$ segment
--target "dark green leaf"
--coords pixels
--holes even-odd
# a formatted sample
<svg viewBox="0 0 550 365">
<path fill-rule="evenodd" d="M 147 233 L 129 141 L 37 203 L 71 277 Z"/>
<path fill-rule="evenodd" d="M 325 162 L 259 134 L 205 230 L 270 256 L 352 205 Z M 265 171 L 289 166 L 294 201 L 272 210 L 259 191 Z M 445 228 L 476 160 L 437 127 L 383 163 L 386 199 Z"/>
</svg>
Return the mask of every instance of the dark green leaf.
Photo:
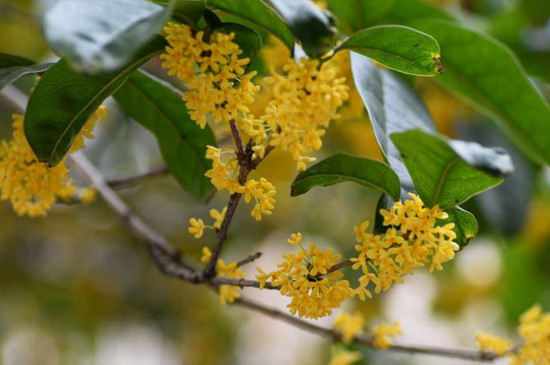
<svg viewBox="0 0 550 365">
<path fill-rule="evenodd" d="M 429 18 L 435 19 L 454 20 L 452 16 L 451 16 L 439 7 L 428 3 L 422 0 L 393 0 L 393 6 L 385 15 L 386 22 L 406 24 L 414 20 Z"/>
<path fill-rule="evenodd" d="M 395 74 L 390 71 L 378 68 L 368 59 L 358 54 L 351 52 L 351 62 L 354 81 L 366 107 L 378 142 L 389 163 L 397 174 L 406 193 L 415 191 L 409 174 L 402 161 L 398 152 L 390 138 L 391 133 L 402 132 L 416 127 L 426 131 L 435 131 L 435 126 L 425 106 L 416 93 L 401 79 Z M 408 197 L 404 194 L 404 198 Z"/>
<path fill-rule="evenodd" d="M 414 75 L 427 76 L 435 75 L 443 72 L 440 62 L 440 49 L 436 40 L 429 35 L 408 27 L 392 25 L 383 25 L 362 30 L 346 39 L 336 50 L 347 49 L 358 53 L 370 58 L 387 67 L 403 73 Z"/>
<path fill-rule="evenodd" d="M 499 121 L 514 141 L 532 158 L 540 163 L 550 163 L 550 107 L 529 80 L 525 72 L 513 54 L 506 46 L 484 34 L 464 28 L 452 23 L 432 20 L 416 21 L 414 26 L 435 36 L 444 51 L 443 62 L 446 72 L 438 81 L 485 113 Z"/>
<path fill-rule="evenodd" d="M 309 56 L 315 58 L 325 54 L 332 48 L 336 40 L 336 30 L 334 27 L 334 20 L 330 14 L 320 9 L 309 0 L 271 0 L 271 2 L 288 24 L 305 52 Z"/>
<path fill-rule="evenodd" d="M 164 160 L 172 173 L 184 189 L 197 198 L 204 200 L 211 194 L 213 186 L 204 175 L 211 166 L 211 162 L 205 159 L 206 145 L 215 146 L 216 142 L 213 134 L 209 127 L 202 129 L 191 120 L 184 102 L 168 88 L 141 72 L 134 72 L 127 81 L 114 95 L 115 100 L 127 114 L 154 134 L 158 142 Z"/>
<path fill-rule="evenodd" d="M 102 101 L 116 91 L 126 80 L 131 73 L 156 54 L 162 52 L 166 44 L 163 38 L 158 37 L 140 51 L 129 64 L 118 71 L 93 75 L 80 74 L 72 70 L 65 61 L 61 60 L 51 67 L 43 75 L 40 82 L 30 97 L 25 117 L 25 134 L 30 145 L 39 160 L 55 165 L 61 161 L 71 145 L 74 138 L 93 112 L 98 108 Z"/>
<path fill-rule="evenodd" d="M 391 9 L 395 0 L 348 0 L 344 1 L 340 0 L 328 0 L 329 8 L 332 13 L 339 19 L 339 29 L 342 26 L 351 32 L 355 32 L 366 27 L 366 26 L 375 24 L 378 19 Z"/>
<path fill-rule="evenodd" d="M 473 196 L 499 184 L 503 181 L 503 177 L 513 170 L 510 156 L 500 148 L 485 148 L 476 143 L 459 141 L 452 141 L 448 143 L 439 137 L 417 130 L 412 130 L 407 132 L 392 134 L 391 138 L 398 150 L 411 176 L 417 192 L 425 204 L 431 207 L 437 204 L 443 209 L 453 207 L 464 202 Z"/>
<path fill-rule="evenodd" d="M 173 12 L 173 16 L 179 20 L 181 20 L 187 24 L 196 25 L 199 21 L 202 16 L 204 10 L 206 6 L 206 0 L 175 0 L 175 3 Z M 164 6 L 170 6 L 170 0 L 153 0 L 154 3 Z"/>
<path fill-rule="evenodd" d="M 456 233 L 457 237 L 455 241 L 462 248 L 467 245 L 470 240 L 477 235 L 479 227 L 476 219 L 474 215 L 458 206 L 457 207 L 446 210 L 449 216 L 448 218 L 440 221 L 438 223 L 439 226 L 449 223 L 455 223 L 455 228 L 452 230 Z"/>
<path fill-rule="evenodd" d="M 238 44 L 240 48 L 243 52 L 238 58 L 248 58 L 252 61 L 260 50 L 262 46 L 262 40 L 260 35 L 255 31 L 240 24 L 232 23 L 221 23 L 220 26 L 215 29 L 218 32 L 222 32 L 228 34 L 235 33 L 234 41 Z"/>
<path fill-rule="evenodd" d="M 53 63 L 34 64 L 34 62 L 21 57 L 0 53 L 0 90 L 7 85 L 14 82 L 21 77 L 28 74 L 42 73 L 48 69 Z"/>
<path fill-rule="evenodd" d="M 398 199 L 400 194 L 400 184 L 399 179 L 393 170 L 387 165 L 381 162 L 369 159 L 338 153 L 321 161 L 302 172 L 298 175 L 292 184 L 291 189 L 291 196 L 297 196 L 305 193 L 315 186 L 328 186 L 342 182 L 351 181 L 372 188 L 376 189 L 390 196 L 395 199 Z"/>
<path fill-rule="evenodd" d="M 145 0 L 61 0 L 46 12 L 44 20 L 44 33 L 49 45 L 73 67 L 77 70 L 93 73 L 104 71 L 111 71 L 121 67 L 131 59 L 141 47 L 151 40 L 162 26 L 171 13 L 172 7 L 164 8 Z"/>
<path fill-rule="evenodd" d="M 30 66 L 34 64 L 35 64 L 35 62 L 26 58 L 10 54 L 2 53 L 0 51 L 0 69 L 9 68 L 7 67 L 26 66 Z"/>
<path fill-rule="evenodd" d="M 290 51 L 294 46 L 294 37 L 292 32 L 288 26 L 284 21 L 273 9 L 266 5 L 263 1 L 257 0 L 207 0 L 207 5 L 209 8 L 222 10 L 243 18 L 266 29 L 281 40 L 287 46 Z"/>
</svg>

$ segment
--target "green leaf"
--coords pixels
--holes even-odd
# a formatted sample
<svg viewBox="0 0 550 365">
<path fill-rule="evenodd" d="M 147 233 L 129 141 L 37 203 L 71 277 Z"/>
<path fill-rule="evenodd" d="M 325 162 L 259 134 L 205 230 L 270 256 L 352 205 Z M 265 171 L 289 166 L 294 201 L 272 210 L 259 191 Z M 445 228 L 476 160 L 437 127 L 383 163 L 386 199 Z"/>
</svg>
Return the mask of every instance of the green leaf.
<svg viewBox="0 0 550 365">
<path fill-rule="evenodd" d="M 183 21 L 187 24 L 196 25 L 201 18 L 206 7 L 206 0 L 175 0 L 174 4 L 173 16 L 179 20 Z M 154 3 L 164 6 L 169 6 L 171 1 L 172 0 L 153 0 Z"/>
<path fill-rule="evenodd" d="M 457 207 L 446 210 L 446 213 L 450 216 L 446 219 L 438 221 L 437 225 L 441 226 L 448 223 L 455 223 L 455 228 L 452 230 L 456 233 L 457 237 L 455 241 L 462 248 L 467 245 L 469 241 L 477 235 L 479 228 L 477 221 L 474 215 L 458 206 Z"/>
<path fill-rule="evenodd" d="M 348 0 L 344 1 L 340 0 L 328 0 L 329 8 L 332 13 L 339 19 L 339 27 L 340 29 L 342 24 L 348 31 L 355 32 L 366 27 L 366 26 L 375 24 L 380 18 L 392 8 L 395 0 Z"/>
<path fill-rule="evenodd" d="M 292 184 L 291 189 L 291 196 L 297 196 L 305 193 L 315 186 L 328 186 L 342 182 L 351 181 L 372 188 L 376 189 L 390 196 L 395 199 L 398 199 L 400 194 L 400 184 L 399 179 L 393 170 L 387 165 L 381 162 L 369 159 L 338 153 L 321 161 L 302 172 L 298 175 Z"/>
<path fill-rule="evenodd" d="M 316 58 L 325 54 L 331 50 L 336 40 L 336 30 L 334 27 L 334 20 L 330 14 L 320 9 L 309 0 L 271 0 L 271 2 L 288 24 L 305 52 L 309 57 Z"/>
<path fill-rule="evenodd" d="M 370 58 L 387 67 L 407 74 L 423 76 L 429 76 L 444 72 L 440 63 L 440 49 L 436 40 L 429 35 L 408 27 L 393 25 L 382 25 L 384 26 L 371 27 L 358 32 L 348 38 L 336 48 L 336 51 L 343 49 L 347 49 L 358 53 Z"/>
<path fill-rule="evenodd" d="M 215 146 L 216 142 L 213 134 L 209 127 L 202 129 L 191 120 L 187 108 L 181 98 L 166 87 L 145 74 L 141 72 L 134 72 L 127 81 L 114 95 L 116 101 L 128 115 L 153 133 L 157 139 L 163 158 L 173 175 L 184 189 L 200 200 L 206 200 L 212 192 L 213 187 L 208 178 L 204 176 L 205 172 L 211 168 L 211 162 L 205 159 L 206 146 L 210 145 Z"/>
<path fill-rule="evenodd" d="M 350 56 L 353 76 L 356 88 L 360 94 L 367 109 L 377 141 L 390 165 L 398 175 L 405 192 L 403 197 L 407 199 L 406 192 L 414 192 L 414 187 L 410 176 L 400 157 L 400 153 L 395 147 L 390 137 L 391 133 L 402 132 L 414 128 L 418 128 L 426 131 L 435 132 L 435 126 L 425 106 L 419 97 L 408 84 L 393 72 L 376 67 L 368 58 L 352 52 Z"/>
<path fill-rule="evenodd" d="M 60 0 L 50 9 L 46 13 L 44 19 L 44 31 L 46 39 L 53 50 L 64 58 L 66 62 L 76 70 L 92 73 L 103 71 L 111 71 L 121 67 L 129 61 L 139 50 L 143 46 L 152 39 L 171 14 L 172 6 L 165 8 L 145 0 Z"/>
<path fill-rule="evenodd" d="M 60 162 L 70 147 L 75 137 L 93 112 L 99 107 L 102 101 L 116 91 L 126 80 L 131 73 L 153 56 L 163 51 L 167 43 L 159 36 L 142 49 L 131 62 L 118 71 L 93 75 L 81 74 L 72 70 L 64 60 L 60 60 L 45 72 L 30 98 L 25 116 L 24 128 L 26 137 L 31 147 L 39 160 L 54 165 Z"/>
<path fill-rule="evenodd" d="M 431 18 L 434 19 L 440 19 L 452 21 L 455 19 L 439 7 L 420 0 L 393 0 L 393 6 L 385 15 L 386 22 L 406 24 L 414 20 Z"/>
<path fill-rule="evenodd" d="M 282 41 L 290 51 L 294 46 L 294 36 L 291 30 L 281 17 L 271 8 L 262 1 L 258 0 L 207 0 L 207 6 L 212 9 L 219 9 L 243 18 L 267 30 Z"/>
<path fill-rule="evenodd" d="M 260 50 L 262 46 L 262 40 L 260 35 L 255 31 L 247 27 L 240 24 L 234 23 L 221 23 L 219 27 L 216 27 L 215 31 L 224 33 L 228 34 L 235 33 L 234 42 L 238 44 L 240 49 L 243 51 L 239 58 L 248 58 L 252 61 Z"/>
<path fill-rule="evenodd" d="M 32 61 L 21 57 L 3 53 L 0 53 L 0 90 L 7 85 L 14 82 L 21 77 L 28 74 L 42 73 L 48 69 L 53 63 L 36 64 Z"/>
<path fill-rule="evenodd" d="M 487 35 L 446 22 L 431 20 L 415 21 L 414 26 L 434 36 L 438 41 L 444 51 L 443 62 L 446 72 L 437 81 L 491 117 L 500 122 L 509 135 L 531 158 L 540 163 L 550 163 L 550 107 L 533 85 L 513 53 L 504 45 Z"/>
<path fill-rule="evenodd" d="M 499 184 L 503 181 L 503 177 L 513 170 L 510 156 L 503 150 L 499 148 L 485 148 L 476 143 L 459 141 L 452 141 L 448 143 L 439 137 L 417 130 L 412 130 L 407 132 L 392 134 L 391 138 L 398 150 L 412 178 L 415 187 L 420 197 L 426 205 L 431 207 L 437 204 L 443 209 L 454 207 L 464 202 L 473 196 Z"/>
</svg>

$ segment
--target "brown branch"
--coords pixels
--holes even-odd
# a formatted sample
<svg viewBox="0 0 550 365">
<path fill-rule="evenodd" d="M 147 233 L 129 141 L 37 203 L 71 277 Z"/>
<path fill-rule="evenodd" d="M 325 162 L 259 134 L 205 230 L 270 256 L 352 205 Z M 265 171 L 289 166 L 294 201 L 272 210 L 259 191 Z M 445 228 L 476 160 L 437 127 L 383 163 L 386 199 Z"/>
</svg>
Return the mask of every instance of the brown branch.
<svg viewBox="0 0 550 365">
<path fill-rule="evenodd" d="M 151 170 L 145 173 L 110 179 L 107 180 L 107 183 L 110 187 L 115 188 L 123 187 L 132 186 L 150 178 L 160 176 L 164 176 L 170 173 L 166 166 L 161 166 L 163 167 L 158 167 Z"/>
<path fill-rule="evenodd" d="M 262 254 L 261 252 L 257 252 L 253 254 L 252 254 L 245 258 L 237 262 L 237 266 L 240 267 L 245 265 L 254 261 L 262 256 Z"/>
</svg>

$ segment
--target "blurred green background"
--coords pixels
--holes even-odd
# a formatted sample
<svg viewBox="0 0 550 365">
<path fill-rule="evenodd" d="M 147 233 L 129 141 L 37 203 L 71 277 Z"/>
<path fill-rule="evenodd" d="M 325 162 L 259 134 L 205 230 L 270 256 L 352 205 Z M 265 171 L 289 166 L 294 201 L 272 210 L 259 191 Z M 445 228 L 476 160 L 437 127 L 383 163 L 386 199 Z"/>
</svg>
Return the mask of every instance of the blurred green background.
<svg viewBox="0 0 550 365">
<path fill-rule="evenodd" d="M 87 206 L 57 205 L 45 219 L 18 218 L 7 201 L 0 204 L 0 363 L 5 365 L 64 364 L 86 365 L 257 364 L 323 364 L 329 360 L 329 341 L 239 307 L 221 307 L 214 292 L 164 277 L 156 270 L 143 245 L 122 228 L 116 216 L 100 200 Z M 473 348 L 475 331 L 480 330 L 512 336 L 519 314 L 537 302 L 550 309 L 550 171 L 531 165 L 489 121 L 436 86 L 431 80 L 421 79 L 414 85 L 424 98 L 442 134 L 506 148 L 512 153 L 516 170 L 501 187 L 481 195 L 467 207 L 481 222 L 481 232 L 443 271 L 430 275 L 421 270 L 390 291 L 364 303 L 350 301 L 345 309 L 363 311 L 370 326 L 383 320 L 400 321 L 405 334 L 398 339 L 404 343 Z M 241 206 L 231 227 L 224 260 L 237 260 L 259 250 L 265 255 L 246 269 L 248 277 L 253 277 L 255 264 L 272 270 L 287 247 L 284 240 L 293 232 L 301 231 L 306 239 L 350 255 L 355 244 L 352 226 L 372 217 L 378 195 L 356 185 L 342 184 L 327 188 L 317 188 L 298 198 L 289 198 L 290 184 L 294 176 L 294 163 L 283 153 L 272 154 L 257 173 L 277 185 L 277 206 L 273 215 L 256 223 L 249 214 L 250 207 Z M 454 0 L 436 2 L 471 26 L 490 33 L 511 47 L 545 92 L 550 81 L 550 2 L 546 0 Z M 119 191 L 124 201 L 189 257 L 198 260 L 202 245 L 213 245 L 214 233 L 209 231 L 198 241 L 186 232 L 189 217 L 208 219 L 209 208 L 221 209 L 229 197 L 218 193 L 207 206 L 192 201 L 168 175 Z M 88 142 L 85 154 L 110 178 L 142 173 L 163 165 L 153 136 L 121 114 L 111 100 L 106 101 L 110 114 L 97 128 L 97 137 Z M 40 14 L 49 1 L 0 0 L 0 51 L 43 61 L 55 59 L 44 43 L 40 28 Z M 351 111 L 331 125 L 318 158 L 338 151 L 381 158 L 365 114 Z M 464 361 L 365 350 L 365 364 L 469 364 Z M 0 95 L 0 137 L 10 139 L 12 113 L 21 113 L 13 103 Z M 284 310 L 287 299 L 273 293 L 244 290 L 244 294 Z M 21 80 L 15 85 L 27 94 L 34 83 L 32 76 Z M 147 65 L 149 71 L 162 75 L 158 60 Z M 318 322 L 330 327 L 331 317 Z"/>
</svg>

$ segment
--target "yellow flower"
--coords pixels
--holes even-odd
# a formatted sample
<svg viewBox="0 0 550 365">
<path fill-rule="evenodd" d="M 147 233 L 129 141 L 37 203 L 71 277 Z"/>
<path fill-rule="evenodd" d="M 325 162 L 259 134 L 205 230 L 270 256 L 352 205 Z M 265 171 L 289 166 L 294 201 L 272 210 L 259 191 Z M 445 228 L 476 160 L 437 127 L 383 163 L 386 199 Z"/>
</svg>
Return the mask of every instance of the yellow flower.
<svg viewBox="0 0 550 365">
<path fill-rule="evenodd" d="M 207 246 L 203 247 L 201 253 L 202 253 L 200 261 L 205 264 L 209 262 L 210 262 L 212 254 L 211 250 L 207 247 L 205 247 Z"/>
<path fill-rule="evenodd" d="M 291 298 L 291 303 L 287 305 L 292 314 L 297 314 L 301 317 L 318 318 L 331 314 L 334 308 L 339 307 L 343 301 L 355 295 L 354 291 L 347 280 L 342 280 L 342 272 L 328 272 L 342 255 L 332 253 L 332 249 L 324 251 L 317 248 L 312 242 L 307 250 L 300 248 L 298 253 L 283 254 L 284 261 L 278 264 L 279 269 L 266 274 L 261 268 L 257 268 L 260 273 L 256 276 L 260 282 L 261 289 L 263 288 L 268 278 L 272 278 L 271 285 L 280 286 L 280 293 Z"/>
<path fill-rule="evenodd" d="M 4 141 L 0 142 L 0 187 L 2 200 L 10 200 L 14 210 L 19 215 L 27 215 L 31 217 L 44 216 L 53 205 L 57 199 L 76 199 L 78 191 L 74 183 L 70 178 L 68 168 L 64 160 L 52 168 L 45 164 L 38 162 L 26 139 L 23 129 L 24 119 L 22 115 L 13 115 L 13 121 L 14 131 L 12 140 L 8 142 Z M 106 114 L 106 110 L 101 106 L 85 125 L 77 136 L 70 150 L 72 152 L 84 146 L 84 137 L 93 137 L 91 131 L 96 121 Z M 83 202 L 92 197 L 89 193 L 83 192 Z"/>
<path fill-rule="evenodd" d="M 241 279 L 245 277 L 245 273 L 237 266 L 237 262 L 232 262 L 226 265 L 223 260 L 219 259 L 217 263 L 217 276 L 220 277 L 224 276 L 229 278 L 236 279 Z M 236 299 L 240 297 L 239 290 L 239 286 L 220 285 L 219 290 L 219 300 L 220 304 L 233 303 Z"/>
<path fill-rule="evenodd" d="M 196 239 L 197 237 L 197 239 L 202 237 L 205 226 L 203 221 L 200 219 L 191 218 L 189 221 L 190 226 L 187 231 L 191 234 L 193 234 Z"/>
<path fill-rule="evenodd" d="M 220 229 L 222 223 L 225 217 L 226 212 L 228 207 L 224 207 L 221 212 L 220 212 L 215 209 L 211 209 L 209 212 L 210 216 L 215 220 L 213 224 L 214 229 Z"/>
<path fill-rule="evenodd" d="M 478 346 L 482 352 L 493 352 L 495 355 L 500 356 L 505 354 L 509 352 L 512 348 L 512 344 L 508 340 L 495 336 L 485 333 L 480 332 L 476 334 L 476 341 Z"/>
<path fill-rule="evenodd" d="M 385 234 L 374 235 L 366 232 L 369 222 L 364 222 L 359 226 L 354 227 L 356 238 L 360 245 L 354 246 L 359 255 L 351 260 L 353 264 L 352 269 L 361 269 L 363 273 L 359 280 L 360 286 L 355 290 L 361 300 L 365 300 L 371 293 L 365 288 L 372 282 L 375 286 L 375 292 L 386 291 L 396 282 L 401 283 L 404 275 L 412 273 L 415 269 L 429 263 L 429 271 L 442 270 L 442 264 L 452 259 L 459 246 L 453 241 L 456 237 L 453 222 L 442 226 L 436 226 L 436 220 L 446 218 L 447 214 L 437 207 L 427 208 L 417 195 L 409 194 L 412 199 L 401 202 L 397 202 L 388 210 L 379 210 L 384 219 L 383 225 L 387 227 Z"/>
<path fill-rule="evenodd" d="M 298 246 L 301 244 L 302 240 L 302 234 L 299 232 L 295 234 L 291 234 L 290 238 L 286 241 L 290 244 L 293 245 Z"/>
<path fill-rule="evenodd" d="M 360 333 L 363 328 L 364 324 L 364 320 L 363 316 L 359 313 L 352 315 L 345 312 L 341 312 L 337 317 L 333 325 L 334 330 L 339 331 L 342 335 L 342 341 L 345 343 L 350 343 L 357 334 Z"/>
<path fill-rule="evenodd" d="M 529 364 L 546 365 L 550 365 L 550 313 L 543 313 L 540 305 L 535 305 L 520 317 L 520 325 L 518 329 L 518 333 L 524 342 L 515 355 L 510 356 L 513 365 L 525 365 Z"/>
<path fill-rule="evenodd" d="M 331 361 L 330 359 L 329 365 L 350 365 L 362 359 L 362 356 L 360 352 L 356 351 L 338 351 L 331 356 Z"/>
<path fill-rule="evenodd" d="M 388 349 L 392 343 L 392 339 L 398 335 L 400 335 L 402 332 L 400 325 L 397 321 L 394 325 L 382 324 L 378 326 L 373 329 L 373 347 L 383 350 Z"/>
<path fill-rule="evenodd" d="M 93 188 L 85 188 L 80 191 L 80 195 L 79 197 L 80 201 L 84 204 L 88 204 L 96 200 L 97 196 L 97 191 Z"/>
</svg>

